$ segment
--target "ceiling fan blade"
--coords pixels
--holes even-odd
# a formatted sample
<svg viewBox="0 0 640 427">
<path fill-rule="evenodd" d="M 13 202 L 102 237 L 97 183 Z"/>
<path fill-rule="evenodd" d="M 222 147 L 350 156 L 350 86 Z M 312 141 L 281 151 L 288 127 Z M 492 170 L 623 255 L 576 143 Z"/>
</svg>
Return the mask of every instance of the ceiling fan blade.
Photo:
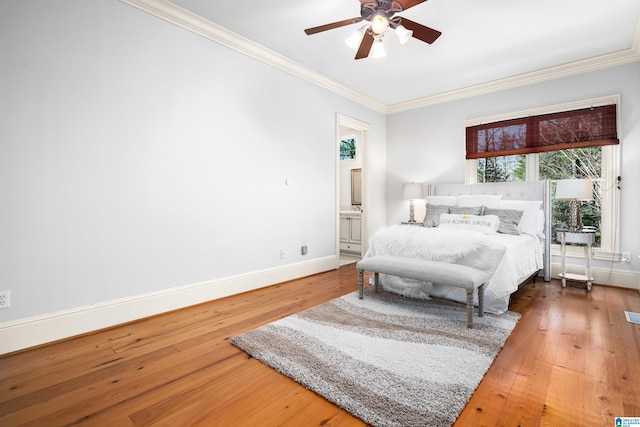
<svg viewBox="0 0 640 427">
<path fill-rule="evenodd" d="M 441 32 L 431 28 L 404 18 L 403 17 L 401 22 L 403 26 L 409 30 L 413 31 L 413 37 L 418 39 L 431 45 L 442 33 Z"/>
<path fill-rule="evenodd" d="M 402 5 L 403 10 L 406 10 L 412 7 L 427 1 L 428 0 L 395 0 Z"/>
<path fill-rule="evenodd" d="M 337 28 L 362 21 L 362 17 L 358 17 L 349 19 L 332 23 L 310 28 L 304 30 L 307 35 L 310 35 L 329 30 Z"/>
<path fill-rule="evenodd" d="M 357 52 L 355 58 L 356 60 L 368 57 L 374 42 L 374 38 L 370 31 L 366 31 L 364 35 Z"/>
</svg>

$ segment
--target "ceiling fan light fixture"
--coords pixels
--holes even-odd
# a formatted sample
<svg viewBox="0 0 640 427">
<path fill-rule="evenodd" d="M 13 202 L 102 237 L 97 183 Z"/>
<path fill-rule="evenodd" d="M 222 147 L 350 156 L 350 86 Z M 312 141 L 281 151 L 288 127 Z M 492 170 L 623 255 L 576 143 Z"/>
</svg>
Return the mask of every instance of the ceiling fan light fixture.
<svg viewBox="0 0 640 427">
<path fill-rule="evenodd" d="M 432 44 L 443 34 L 439 31 L 403 17 L 396 15 L 428 0 L 358 0 L 360 4 L 360 16 L 313 27 L 303 30 L 307 35 L 311 35 L 357 23 L 364 26 L 349 36 L 345 41 L 347 45 L 356 51 L 354 59 L 358 60 L 366 58 L 373 54 L 377 57 L 385 56 L 384 47 L 381 40 L 390 28 L 394 30 L 401 44 L 405 44 L 411 37 L 428 44 Z M 408 28 L 400 24 L 406 22 Z"/>
<path fill-rule="evenodd" d="M 387 55 L 386 54 L 383 43 L 382 38 L 378 38 L 374 43 L 372 49 L 372 58 L 379 58 L 384 57 Z"/>
<path fill-rule="evenodd" d="M 361 30 L 356 30 L 350 37 L 345 40 L 346 43 L 352 50 L 357 51 L 362 40 L 363 36 L 363 31 Z"/>
<path fill-rule="evenodd" d="M 376 13 L 371 19 L 371 29 L 375 34 L 379 35 L 385 32 L 389 26 L 389 22 L 385 15 L 381 13 Z"/>
<path fill-rule="evenodd" d="M 408 30 L 402 25 L 398 25 L 395 29 L 396 34 L 398 37 L 401 44 L 405 44 L 408 40 L 409 41 L 413 34 L 413 31 L 409 30 Z"/>
</svg>

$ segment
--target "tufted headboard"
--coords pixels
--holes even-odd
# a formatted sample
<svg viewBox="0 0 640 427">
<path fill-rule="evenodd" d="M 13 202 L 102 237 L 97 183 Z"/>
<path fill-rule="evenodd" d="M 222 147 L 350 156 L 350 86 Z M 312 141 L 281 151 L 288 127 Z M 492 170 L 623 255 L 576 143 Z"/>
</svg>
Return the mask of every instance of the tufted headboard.
<svg viewBox="0 0 640 427">
<path fill-rule="evenodd" d="M 496 195 L 500 194 L 504 200 L 542 200 L 545 221 L 544 230 L 544 251 L 543 256 L 544 268 L 543 272 L 545 281 L 550 281 L 551 261 L 551 204 L 550 181 L 546 180 L 544 181 L 508 182 L 469 184 L 433 184 L 429 186 L 429 194 L 433 196 L 487 195 Z"/>
</svg>

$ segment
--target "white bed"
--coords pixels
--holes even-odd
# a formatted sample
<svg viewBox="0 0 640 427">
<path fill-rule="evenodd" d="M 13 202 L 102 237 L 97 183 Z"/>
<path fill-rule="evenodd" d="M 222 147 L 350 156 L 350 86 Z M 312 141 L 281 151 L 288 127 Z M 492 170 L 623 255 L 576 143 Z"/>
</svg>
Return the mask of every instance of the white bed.
<svg viewBox="0 0 640 427">
<path fill-rule="evenodd" d="M 494 211 L 504 213 L 504 209 L 521 210 L 525 212 L 520 220 L 515 220 L 518 229 L 515 235 L 487 231 L 483 228 L 470 228 L 455 221 L 444 222 L 437 227 L 420 227 L 408 225 L 395 225 L 381 229 L 372 236 L 366 256 L 390 255 L 447 262 L 470 266 L 485 272 L 487 278 L 485 288 L 485 311 L 492 313 L 502 313 L 508 309 L 510 295 L 525 281 L 535 275 L 542 275 L 545 281 L 550 281 L 550 225 L 549 181 L 535 182 L 492 183 L 484 184 L 447 184 L 431 186 L 429 200 L 449 204 L 453 201 L 455 207 L 472 208 L 474 204 L 495 204 Z M 390 276 L 381 276 L 381 282 L 385 290 L 415 298 L 441 297 L 461 302 L 466 302 L 466 292 L 458 288 Z M 445 220 L 455 219 L 460 216 L 452 214 L 440 217 Z M 467 215 L 463 218 L 481 218 Z M 533 211 L 531 206 L 540 206 Z"/>
</svg>

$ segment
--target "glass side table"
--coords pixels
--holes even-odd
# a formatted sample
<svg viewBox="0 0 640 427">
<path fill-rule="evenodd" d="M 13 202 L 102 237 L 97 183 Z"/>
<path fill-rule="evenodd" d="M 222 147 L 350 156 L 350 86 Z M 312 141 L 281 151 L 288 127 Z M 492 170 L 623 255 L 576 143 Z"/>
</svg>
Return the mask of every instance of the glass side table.
<svg viewBox="0 0 640 427">
<path fill-rule="evenodd" d="M 586 287 L 589 292 L 592 286 L 593 278 L 591 275 L 591 248 L 595 240 L 595 232 L 593 231 L 580 230 L 576 231 L 566 230 L 557 230 L 557 239 L 561 244 L 561 272 L 559 275 L 562 281 L 562 287 L 566 287 L 566 280 L 582 281 L 586 282 Z M 566 271 L 566 244 L 584 245 L 585 255 L 585 275 L 567 273 Z"/>
</svg>

